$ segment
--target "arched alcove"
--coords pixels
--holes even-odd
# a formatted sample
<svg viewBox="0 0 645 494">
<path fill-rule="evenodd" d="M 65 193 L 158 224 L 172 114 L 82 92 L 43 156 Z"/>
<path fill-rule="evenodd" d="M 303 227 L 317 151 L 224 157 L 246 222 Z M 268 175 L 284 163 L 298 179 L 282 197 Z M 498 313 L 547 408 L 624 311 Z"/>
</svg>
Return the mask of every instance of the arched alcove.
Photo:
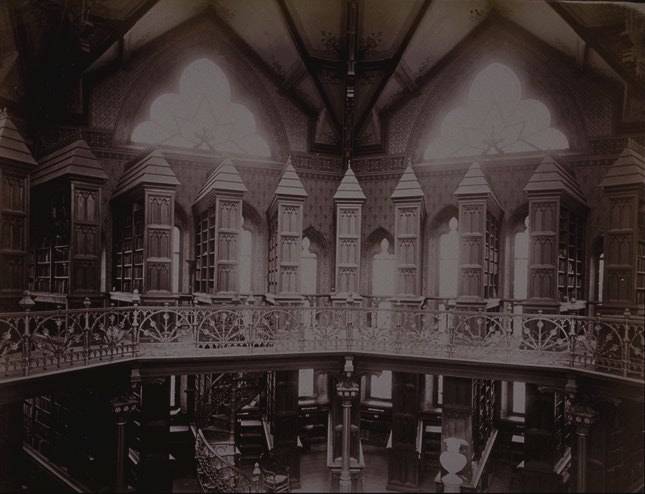
<svg viewBox="0 0 645 494">
<path fill-rule="evenodd" d="M 382 227 L 378 227 L 369 234 L 365 240 L 363 247 L 363 253 L 361 269 L 361 287 L 362 293 L 367 293 L 372 294 L 373 280 L 373 265 L 374 257 L 378 255 L 394 255 L 394 237 L 388 230 Z M 382 252 L 384 239 L 387 241 L 387 252 Z"/>
</svg>

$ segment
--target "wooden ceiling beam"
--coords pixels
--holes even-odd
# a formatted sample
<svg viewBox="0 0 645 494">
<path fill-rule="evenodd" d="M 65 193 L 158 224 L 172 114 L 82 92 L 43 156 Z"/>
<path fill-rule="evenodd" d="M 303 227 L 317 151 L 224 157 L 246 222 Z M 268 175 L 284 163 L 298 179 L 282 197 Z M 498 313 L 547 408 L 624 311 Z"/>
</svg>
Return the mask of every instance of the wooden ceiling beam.
<svg viewBox="0 0 645 494">
<path fill-rule="evenodd" d="M 640 80 L 618 61 L 608 48 L 602 43 L 602 39 L 597 34 L 597 32 L 591 30 L 578 21 L 572 13 L 564 6 L 553 0 L 547 0 L 548 5 L 567 23 L 586 44 L 600 55 L 603 59 L 623 80 L 632 89 L 636 91 L 645 91 L 645 81 Z"/>
<path fill-rule="evenodd" d="M 357 134 L 364 124 L 368 116 L 377 103 L 379 98 L 400 62 L 413 36 L 430 6 L 433 0 L 425 0 L 419 9 L 393 57 L 388 60 L 385 70 L 386 72 L 383 76 L 376 90 L 372 96 L 368 104 L 354 125 L 354 130 Z"/>
<path fill-rule="evenodd" d="M 118 26 L 115 33 L 102 43 L 87 56 L 83 62 L 81 68 L 81 73 L 84 72 L 97 60 L 115 44 L 120 40 L 135 26 L 137 22 L 155 6 L 160 0 L 147 0 L 140 6 L 126 19 L 118 23 Z"/>
<path fill-rule="evenodd" d="M 279 91 L 286 95 L 293 103 L 309 117 L 316 117 L 319 111 L 296 91 L 292 81 L 284 78 L 269 64 L 222 18 L 217 13 L 213 7 L 208 7 L 208 11 L 210 18 L 214 23 L 233 43 L 244 55 L 251 63 L 259 69 L 278 87 Z"/>
<path fill-rule="evenodd" d="M 306 48 L 303 40 L 298 30 L 286 4 L 285 0 L 276 0 L 278 6 L 288 30 L 289 34 L 296 49 L 302 60 L 307 71 L 311 77 L 318 92 L 323 102 L 333 126 L 338 135 L 342 134 L 338 116 L 335 111 L 327 94 L 325 91 L 321 82 L 317 75 L 316 67 L 312 58 L 309 54 Z"/>
</svg>

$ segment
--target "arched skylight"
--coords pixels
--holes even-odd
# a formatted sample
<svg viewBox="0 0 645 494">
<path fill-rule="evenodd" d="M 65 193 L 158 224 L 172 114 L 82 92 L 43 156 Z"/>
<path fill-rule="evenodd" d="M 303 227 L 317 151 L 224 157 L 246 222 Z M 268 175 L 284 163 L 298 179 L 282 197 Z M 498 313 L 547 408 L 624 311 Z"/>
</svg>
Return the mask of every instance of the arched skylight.
<svg viewBox="0 0 645 494">
<path fill-rule="evenodd" d="M 425 159 L 487 155 L 527 151 L 565 149 L 569 147 L 568 139 L 562 132 L 552 127 L 550 113 L 544 104 L 534 99 L 522 99 L 520 81 L 513 71 L 503 64 L 493 63 L 478 74 L 473 81 L 468 94 L 466 104 L 451 111 L 446 115 L 440 129 L 440 135 L 427 148 L 424 155 Z"/>
<path fill-rule="evenodd" d="M 149 119 L 137 125 L 132 134 L 132 140 L 139 143 L 154 144 L 163 144 L 188 148 L 247 154 L 266 157 L 270 155 L 270 149 L 266 142 L 257 134 L 254 116 L 245 106 L 232 102 L 230 87 L 227 77 L 217 65 L 206 59 L 198 59 L 186 67 L 180 79 L 178 93 L 165 93 L 156 98 L 150 108 Z"/>
</svg>

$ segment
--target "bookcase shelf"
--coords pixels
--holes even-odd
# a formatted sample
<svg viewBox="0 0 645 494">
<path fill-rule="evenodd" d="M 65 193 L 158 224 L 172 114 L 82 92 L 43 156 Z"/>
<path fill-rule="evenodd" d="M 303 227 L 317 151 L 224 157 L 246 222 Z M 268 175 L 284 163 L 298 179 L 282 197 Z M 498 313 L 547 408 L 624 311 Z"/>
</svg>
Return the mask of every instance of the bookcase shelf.
<svg viewBox="0 0 645 494">
<path fill-rule="evenodd" d="M 558 267 L 558 289 L 560 301 L 565 302 L 584 299 L 584 225 L 581 217 L 562 205 L 560 209 L 559 228 Z"/>
</svg>

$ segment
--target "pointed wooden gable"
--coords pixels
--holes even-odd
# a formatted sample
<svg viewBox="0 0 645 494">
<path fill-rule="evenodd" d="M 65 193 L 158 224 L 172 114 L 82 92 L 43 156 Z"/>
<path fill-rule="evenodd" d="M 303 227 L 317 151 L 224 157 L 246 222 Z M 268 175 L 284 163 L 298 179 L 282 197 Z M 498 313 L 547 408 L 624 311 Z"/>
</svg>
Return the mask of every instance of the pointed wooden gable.
<svg viewBox="0 0 645 494">
<path fill-rule="evenodd" d="M 351 163 L 350 163 L 334 196 L 334 200 L 341 201 L 350 201 L 365 200 L 366 197 L 351 167 Z"/>
<path fill-rule="evenodd" d="M 493 193 L 484 175 L 478 162 L 471 163 L 471 165 L 454 193 L 456 195 L 468 195 L 491 194 Z"/>
<path fill-rule="evenodd" d="M 554 159 L 552 155 L 547 155 L 538 166 L 535 170 L 524 189 L 528 193 L 553 192 L 564 192 L 582 204 L 587 204 L 575 178 L 567 168 Z"/>
<path fill-rule="evenodd" d="M 81 139 L 74 142 L 48 155 L 41 160 L 41 164 L 32 175 L 32 185 L 36 185 L 47 182 L 59 177 L 66 176 L 82 177 L 84 179 L 96 180 L 101 181 L 107 180 L 108 177 L 103 168 L 102 164 L 98 161 L 85 141 Z"/>
<path fill-rule="evenodd" d="M 619 157 L 610 167 L 605 177 L 600 184 L 603 187 L 609 187 L 639 185 L 645 187 L 645 148 L 637 143 L 632 139 L 628 139 L 627 145 Z"/>
<path fill-rule="evenodd" d="M 286 166 L 275 192 L 275 196 L 281 196 L 306 198 L 308 195 L 293 166 L 291 160 L 290 156 L 287 161 Z"/>
<path fill-rule="evenodd" d="M 155 149 L 144 157 L 126 169 L 122 175 L 114 196 L 119 195 L 139 185 L 168 186 L 173 187 L 180 184 L 172 169 L 166 160 L 161 151 Z"/>
<path fill-rule="evenodd" d="M 230 159 L 226 159 L 213 171 L 209 175 L 206 182 L 198 194 L 195 203 L 200 201 L 213 191 L 231 192 L 241 194 L 248 191 L 247 190 L 237 170 Z"/>
<path fill-rule="evenodd" d="M 31 167 L 38 165 L 24 141 L 24 140 L 9 117 L 6 110 L 0 110 L 0 160 L 7 160 L 18 164 L 27 165 Z"/>
<path fill-rule="evenodd" d="M 411 161 L 408 159 L 408 164 L 395 189 L 391 196 L 391 200 L 402 199 L 424 198 L 424 194 L 417 179 L 412 167 Z"/>
</svg>

